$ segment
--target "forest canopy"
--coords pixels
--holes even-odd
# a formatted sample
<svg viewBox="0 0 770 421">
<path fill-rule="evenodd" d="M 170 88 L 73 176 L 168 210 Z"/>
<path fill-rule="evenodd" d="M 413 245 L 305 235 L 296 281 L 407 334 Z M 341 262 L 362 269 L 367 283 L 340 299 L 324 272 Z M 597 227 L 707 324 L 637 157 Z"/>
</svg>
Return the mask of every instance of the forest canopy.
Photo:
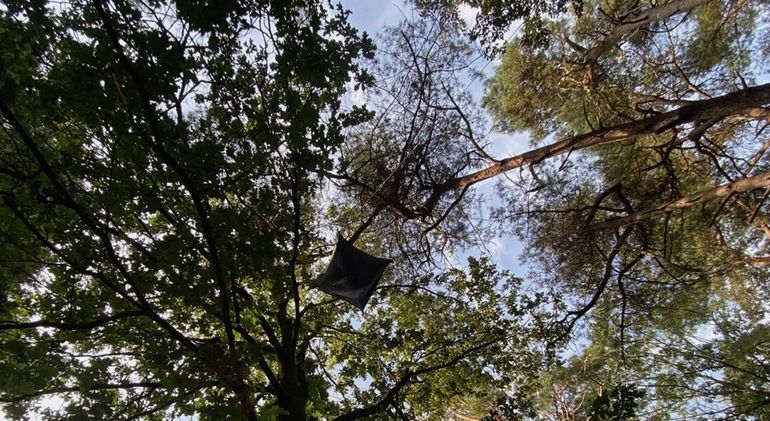
<svg viewBox="0 0 770 421">
<path fill-rule="evenodd" d="M 372 36 L 351 25 L 351 12 L 328 0 L 239 1 L 107 0 L 55 2 L 7 0 L 0 5 L 0 371 L 0 411 L 10 419 L 157 419 L 340 420 L 373 419 L 582 420 L 770 417 L 770 249 L 769 71 L 770 2 L 737 0 L 601 1 L 524 1 L 422 0 L 406 4 L 402 21 Z M 392 261 L 363 311 L 313 287 L 325 272 L 338 234 L 364 252 Z M 487 245 L 514 238 L 523 250 L 521 260 L 502 265 Z"/>
</svg>

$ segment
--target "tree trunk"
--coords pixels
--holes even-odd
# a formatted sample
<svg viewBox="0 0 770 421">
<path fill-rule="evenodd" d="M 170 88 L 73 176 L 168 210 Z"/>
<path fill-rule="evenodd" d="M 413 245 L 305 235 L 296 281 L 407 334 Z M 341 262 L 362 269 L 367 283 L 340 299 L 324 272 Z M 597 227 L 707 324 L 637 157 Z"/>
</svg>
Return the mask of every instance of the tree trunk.
<svg viewBox="0 0 770 421">
<path fill-rule="evenodd" d="M 307 388 L 302 386 L 297 371 L 296 367 L 282 369 L 281 388 L 281 393 L 278 397 L 278 405 L 289 414 L 282 415 L 279 419 L 283 421 L 305 421 L 307 418 L 306 409 L 307 397 Z"/>
</svg>

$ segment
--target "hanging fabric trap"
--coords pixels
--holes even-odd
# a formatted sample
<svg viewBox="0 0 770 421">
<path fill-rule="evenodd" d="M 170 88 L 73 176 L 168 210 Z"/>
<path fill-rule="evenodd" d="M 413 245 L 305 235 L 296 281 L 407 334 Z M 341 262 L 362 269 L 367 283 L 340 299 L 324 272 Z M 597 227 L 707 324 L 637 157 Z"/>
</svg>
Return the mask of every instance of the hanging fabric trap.
<svg viewBox="0 0 770 421">
<path fill-rule="evenodd" d="M 374 292 L 380 279 L 391 260 L 373 256 L 359 249 L 339 235 L 331 260 L 325 273 L 319 276 L 313 285 L 320 290 L 348 302 L 363 311 L 370 298 Z"/>
</svg>

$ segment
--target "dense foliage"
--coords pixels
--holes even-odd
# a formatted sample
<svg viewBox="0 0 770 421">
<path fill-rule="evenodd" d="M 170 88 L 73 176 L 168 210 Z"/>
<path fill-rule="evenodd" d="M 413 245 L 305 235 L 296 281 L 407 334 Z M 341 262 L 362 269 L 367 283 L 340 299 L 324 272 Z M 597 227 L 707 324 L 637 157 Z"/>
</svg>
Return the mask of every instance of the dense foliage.
<svg viewBox="0 0 770 421">
<path fill-rule="evenodd" d="M 439 273 L 412 267 L 374 235 L 357 240 L 360 246 L 392 256 L 397 262 L 364 315 L 310 288 L 331 250 L 324 177 L 347 163 L 340 159 L 347 129 L 372 117 L 365 109 L 341 105 L 348 87 L 367 88 L 373 80 L 361 65 L 373 55 L 373 41 L 347 24 L 348 12 L 321 1 L 191 2 L 187 1 L 96 1 L 90 2 L 5 2 L 0 10 L 0 37 L 2 41 L 0 163 L 2 275 L 0 287 L 0 399 L 7 416 L 20 420 L 39 412 L 52 419 L 163 419 L 186 414 L 208 419 L 284 419 L 425 416 L 440 418 L 461 399 L 479 400 L 479 408 L 498 397 L 511 372 L 538 369 L 541 353 L 529 341 L 537 324 L 525 316 L 537 310 L 541 298 L 517 295 L 520 280 L 491 266 L 486 259 L 472 260 L 466 268 Z M 340 220 L 331 230 L 352 231 L 354 220 Z"/>
<path fill-rule="evenodd" d="M 760 337 L 768 324 L 767 251 L 767 184 L 753 182 L 767 177 L 767 98 L 742 110 L 721 114 L 708 101 L 768 87 L 757 83 L 767 78 L 767 5 L 760 2 L 706 1 L 677 1 L 664 2 L 586 2 L 580 18 L 547 21 L 551 41 L 539 47 L 512 40 L 490 84 L 485 103 L 504 129 L 527 131 L 539 139 L 594 133 L 612 136 L 612 130 L 634 128 L 634 124 L 689 107 L 688 112 L 712 108 L 711 114 L 684 124 L 669 124 L 653 131 L 639 132 L 623 141 L 593 148 L 564 161 L 536 166 L 537 177 L 526 180 L 531 193 L 501 186 L 508 200 L 497 214 L 504 221 L 516 221 L 519 236 L 528 245 L 527 257 L 541 269 L 536 281 L 565 292 L 566 313 L 560 321 L 589 344 L 578 349 L 542 388 L 553 399 L 542 410 L 566 419 L 586 417 L 607 419 L 599 408 L 625 389 L 645 392 L 632 400 L 637 415 L 644 419 L 683 416 L 766 417 L 768 413 L 768 347 Z"/>
</svg>

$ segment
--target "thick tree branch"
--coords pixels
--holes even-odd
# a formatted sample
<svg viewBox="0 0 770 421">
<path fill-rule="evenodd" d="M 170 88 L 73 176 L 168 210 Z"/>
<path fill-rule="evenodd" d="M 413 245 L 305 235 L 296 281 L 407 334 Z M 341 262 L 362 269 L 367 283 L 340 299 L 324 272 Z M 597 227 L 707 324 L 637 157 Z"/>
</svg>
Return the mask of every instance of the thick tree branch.
<svg viewBox="0 0 770 421">
<path fill-rule="evenodd" d="M 279 380 L 265 358 L 262 349 L 262 344 L 255 339 L 243 326 L 236 325 L 234 329 L 243 336 L 248 343 L 250 343 L 256 347 L 257 359 L 258 364 L 266 376 L 270 385 L 274 390 L 275 394 L 281 393 L 280 382 Z"/>
<path fill-rule="evenodd" d="M 621 22 L 612 28 L 611 32 L 585 53 L 584 58 L 586 64 L 593 65 L 599 58 L 613 47 L 625 36 L 651 23 L 667 19 L 681 13 L 686 12 L 700 5 L 707 3 L 712 0 L 673 0 L 668 2 L 625 16 Z"/>
<path fill-rule="evenodd" d="M 748 256 L 741 259 L 741 262 L 751 265 L 759 267 L 770 267 L 770 256 Z"/>
<path fill-rule="evenodd" d="M 8 398 L 4 397 L 0 397 L 0 402 L 12 403 L 31 399 L 47 395 L 65 393 L 84 392 L 80 387 L 57 387 L 38 391 L 31 393 Z M 131 389 L 138 388 L 156 388 L 161 387 L 161 382 L 136 382 L 134 383 L 108 384 L 107 383 L 90 385 L 86 391 L 109 390 Z"/>
<path fill-rule="evenodd" d="M 296 346 L 301 327 L 301 315 L 299 287 L 299 283 L 297 277 L 297 265 L 299 257 L 301 222 L 301 204 L 299 171 L 295 168 L 293 172 L 292 181 L 292 188 L 291 192 L 293 213 L 292 236 L 292 253 L 290 259 L 288 268 L 291 282 L 291 288 L 294 305 L 294 318 L 292 332 L 290 340 L 291 348 L 293 353 Z"/>
<path fill-rule="evenodd" d="M 770 188 L 770 172 L 764 172 L 752 177 L 745 178 L 721 185 L 711 189 L 702 191 L 686 197 L 637 212 L 631 214 L 623 217 L 613 219 L 589 226 L 583 231 L 588 232 L 594 232 L 602 230 L 612 229 L 640 222 L 651 217 L 690 207 L 694 205 L 705 203 L 720 198 L 724 198 L 737 193 L 741 193 L 757 189 L 766 189 Z"/>
<path fill-rule="evenodd" d="M 26 322 L 4 321 L 0 321 L 0 331 L 7 330 L 14 330 L 29 329 L 41 327 L 48 327 L 63 330 L 89 330 L 113 321 L 133 317 L 145 316 L 144 312 L 140 311 L 128 311 L 115 314 L 102 318 L 86 322 L 76 323 L 71 322 L 69 323 L 65 322 L 41 320 Z"/>
<path fill-rule="evenodd" d="M 389 406 L 395 403 L 398 393 L 416 377 L 436 371 L 454 366 L 471 355 L 499 341 L 495 339 L 489 341 L 485 341 L 467 349 L 461 353 L 441 364 L 427 367 L 413 371 L 408 371 L 402 375 L 400 379 L 390 388 L 380 400 L 373 404 L 363 408 L 359 408 L 333 419 L 333 421 L 351 421 L 371 416 L 384 410 Z"/>
<path fill-rule="evenodd" d="M 448 180 L 433 188 L 432 193 L 418 210 L 410 210 L 400 203 L 395 206 L 386 201 L 398 214 L 410 219 L 429 215 L 446 192 L 481 182 L 522 166 L 538 163 L 549 158 L 585 148 L 612 143 L 633 138 L 638 136 L 661 133 L 678 126 L 714 120 L 720 120 L 770 103 L 770 83 L 748 88 L 718 97 L 691 103 L 674 110 L 638 120 L 594 131 L 550 144 L 498 162 L 475 172 Z"/>
</svg>

